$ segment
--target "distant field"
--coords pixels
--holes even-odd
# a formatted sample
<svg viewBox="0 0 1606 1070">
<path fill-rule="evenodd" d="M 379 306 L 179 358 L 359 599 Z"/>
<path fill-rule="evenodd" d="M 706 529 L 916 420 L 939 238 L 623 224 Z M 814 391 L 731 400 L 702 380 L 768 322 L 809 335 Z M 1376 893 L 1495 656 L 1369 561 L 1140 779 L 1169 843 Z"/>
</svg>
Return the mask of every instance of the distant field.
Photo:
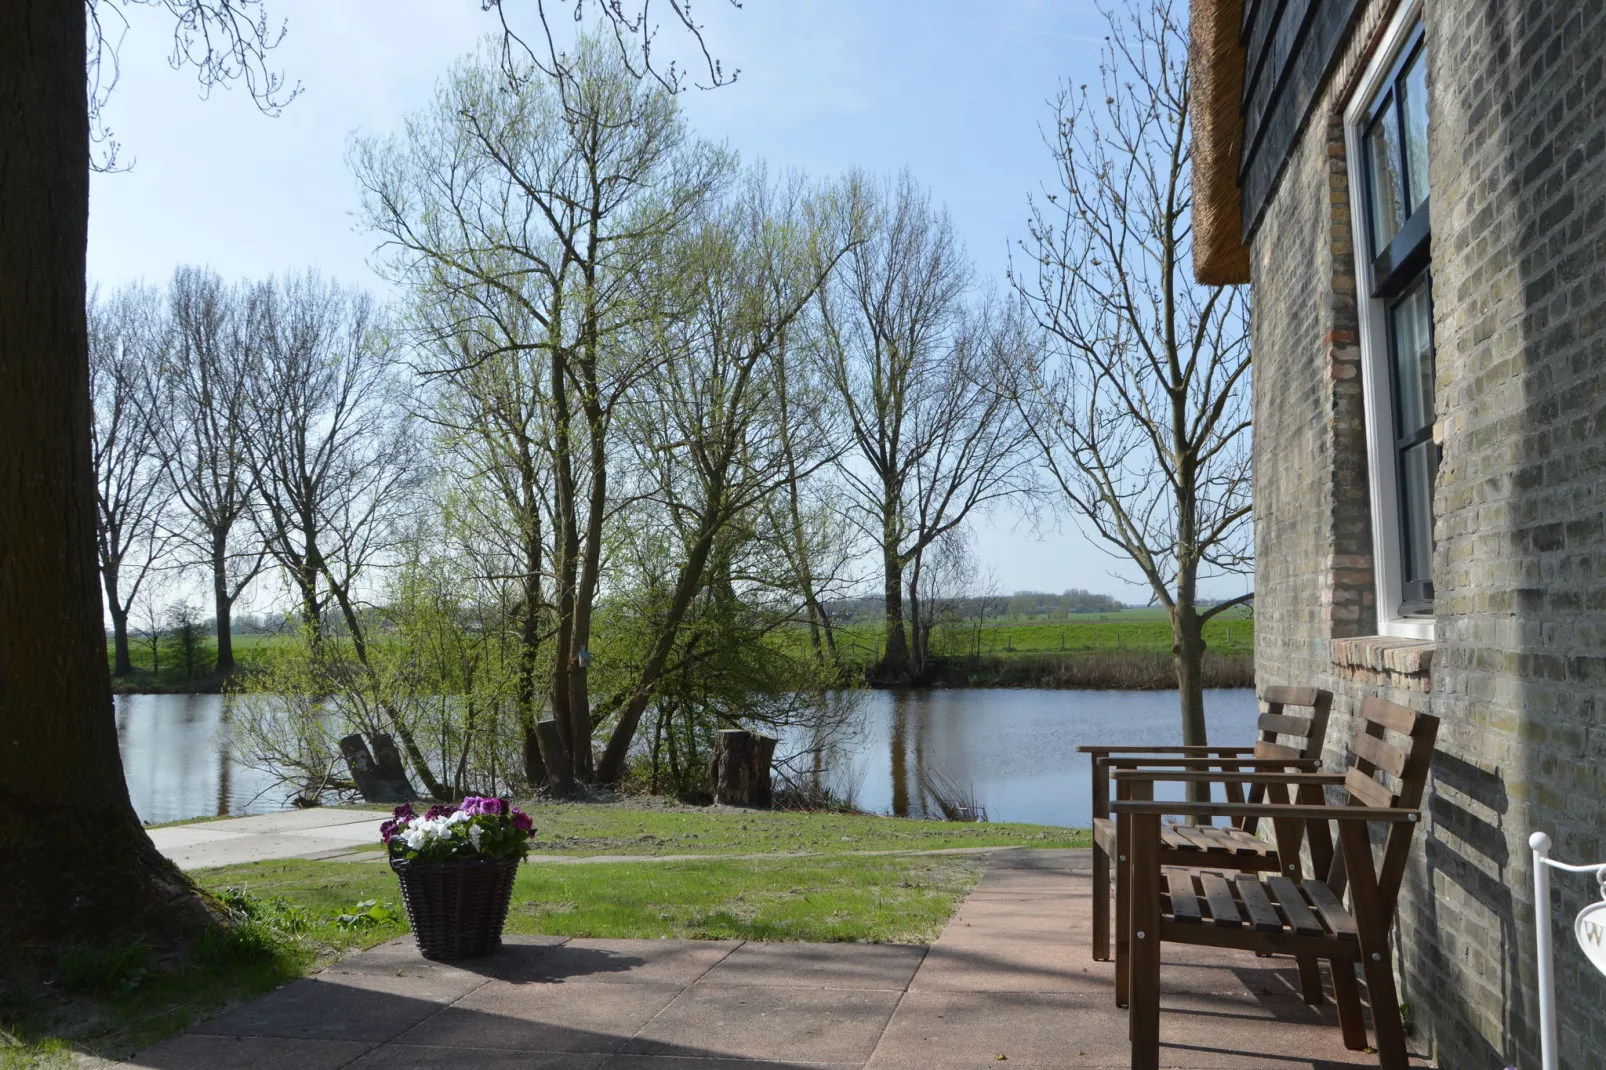
<svg viewBox="0 0 1606 1070">
<path fill-rule="evenodd" d="M 1145 608 L 1109 613 L 1074 615 L 1062 620 L 994 618 L 981 626 L 959 624 L 940 627 L 933 638 L 933 653 L 942 656 L 1066 653 L 1125 651 L 1169 653 L 1172 643 L 1171 630 L 1163 609 Z M 1211 653 L 1222 656 L 1251 654 L 1254 646 L 1254 620 L 1247 610 L 1232 609 L 1206 624 L 1205 639 Z M 871 660 L 880 654 L 882 628 L 875 622 L 857 622 L 841 626 L 837 632 L 839 648 L 846 649 L 854 660 Z"/>
</svg>

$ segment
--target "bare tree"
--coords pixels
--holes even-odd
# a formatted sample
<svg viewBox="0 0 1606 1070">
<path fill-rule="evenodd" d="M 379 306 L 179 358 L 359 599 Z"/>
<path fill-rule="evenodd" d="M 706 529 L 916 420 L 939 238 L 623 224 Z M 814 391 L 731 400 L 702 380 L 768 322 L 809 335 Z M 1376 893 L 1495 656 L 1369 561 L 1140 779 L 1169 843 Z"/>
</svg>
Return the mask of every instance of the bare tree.
<svg viewBox="0 0 1606 1070">
<path fill-rule="evenodd" d="M 905 573 L 929 545 L 989 503 L 1021 492 L 1025 434 L 1005 387 L 1011 367 L 996 362 L 989 336 L 995 326 L 968 306 L 972 273 L 947 218 L 905 172 L 893 184 L 878 184 L 858 174 L 849 178 L 840 203 L 864 237 L 823 292 L 820 305 L 831 378 L 846 414 L 855 448 L 839 467 L 853 502 L 848 514 L 879 551 L 884 601 L 885 651 L 875 674 L 884 681 L 907 681 L 922 668 L 910 650 L 904 611 Z"/>
<path fill-rule="evenodd" d="M 115 675 L 132 673 L 127 618 L 143 584 L 167 556 L 172 539 L 164 523 L 168 489 L 159 449 L 157 424 L 143 404 L 168 342 L 162 320 L 160 295 L 151 289 L 134 284 L 105 299 L 92 293 L 89 304 L 89 375 L 93 412 L 91 453 L 96 479 L 97 552 L 106 608 L 113 624 Z"/>
<path fill-rule="evenodd" d="M 245 445 L 261 506 L 257 518 L 263 539 L 296 590 L 304 625 L 315 638 L 323 634 L 331 601 L 351 636 L 359 661 L 366 656 L 366 630 L 360 613 L 363 579 L 398 539 L 420 474 L 395 355 L 371 298 L 308 274 L 282 282 L 268 281 L 252 289 L 249 328 L 258 343 L 246 370 L 251 419 L 246 426 Z"/>
<path fill-rule="evenodd" d="M 609 485 L 615 415 L 633 387 L 654 365 L 650 349 L 629 342 L 663 314 L 650 271 L 662 248 L 724 180 L 731 166 L 728 154 L 691 139 L 670 93 L 637 79 L 609 44 L 583 37 L 574 55 L 549 79 L 521 77 L 512 91 L 484 61 L 460 64 L 431 109 L 410 128 L 406 141 L 359 141 L 352 152 L 371 227 L 383 235 L 393 275 L 411 287 L 420 306 L 418 317 L 453 363 L 428 370 L 443 375 L 513 353 L 542 359 L 546 369 L 529 386 L 542 392 L 545 458 L 551 489 L 553 641 L 550 701 L 566 754 L 541 756 L 549 769 L 569 768 L 582 781 L 592 776 L 591 703 L 587 671 L 594 610 L 604 568 L 605 531 L 616 508 Z"/>
<path fill-rule="evenodd" d="M 798 181 L 771 186 L 761 173 L 752 175 L 730 202 L 711 208 L 667 260 L 677 267 L 675 302 L 681 314 L 659 325 L 651 342 L 661 349 L 654 376 L 641 384 L 641 399 L 634 409 L 639 467 L 653 487 L 651 501 L 661 508 L 665 538 L 676 563 L 656 611 L 654 632 L 635 678 L 609 716 L 617 716 L 596 774 L 605 783 L 620 778 L 640 721 L 664 675 L 692 602 L 711 580 L 732 587 L 736 577 L 716 559 L 721 540 L 738 520 L 756 511 L 789 480 L 806 477 L 829 462 L 829 453 L 816 447 L 804 451 L 776 430 L 778 377 L 786 354 L 785 337 L 848 250 L 836 243 L 836 231 L 812 229 L 804 189 Z"/>
<path fill-rule="evenodd" d="M 1202 693 L 1203 626 L 1213 615 L 1251 598 L 1250 594 L 1199 609 L 1198 584 L 1211 576 L 1249 571 L 1251 550 L 1248 298 L 1239 288 L 1201 288 L 1191 279 L 1191 180 L 1186 26 L 1175 16 L 1172 0 L 1160 0 L 1124 16 L 1108 15 L 1111 25 L 1098 88 L 1065 88 L 1057 100 L 1048 143 L 1058 165 L 1057 185 L 1032 199 L 1030 238 L 1021 245 L 1032 266 L 1011 274 L 1040 327 L 1044 350 L 1029 370 L 1021 401 L 1043 465 L 1065 506 L 1117 554 L 1133 561 L 1170 617 L 1185 744 L 1207 743 Z"/>
<path fill-rule="evenodd" d="M 245 321 L 247 294 L 243 287 L 227 287 L 215 273 L 180 267 L 171 280 L 168 293 L 170 342 L 146 403 L 168 480 L 187 521 L 174 529 L 190 560 L 204 567 L 209 577 L 216 625 L 216 672 L 226 675 L 234 670 L 231 619 L 233 606 L 249 584 L 261 573 L 268 558 L 266 545 L 249 522 L 255 482 L 246 449 L 250 402 L 249 394 L 252 339 Z"/>
</svg>

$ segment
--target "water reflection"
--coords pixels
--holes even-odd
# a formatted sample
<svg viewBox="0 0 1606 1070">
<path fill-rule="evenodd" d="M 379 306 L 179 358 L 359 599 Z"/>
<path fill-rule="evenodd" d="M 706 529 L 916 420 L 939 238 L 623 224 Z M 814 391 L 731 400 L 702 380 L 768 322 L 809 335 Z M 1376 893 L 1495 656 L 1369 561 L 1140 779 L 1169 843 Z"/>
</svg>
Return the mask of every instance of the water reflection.
<svg viewBox="0 0 1606 1070">
<path fill-rule="evenodd" d="M 229 740 L 228 700 L 219 695 L 120 695 L 116 697 L 116 722 L 125 775 L 135 811 L 144 822 L 161 822 L 201 816 L 274 812 L 286 808 L 283 790 L 272 787 L 272 778 L 235 762 Z"/>
<path fill-rule="evenodd" d="M 898 816 L 925 817 L 940 816 L 939 796 L 968 795 L 994 820 L 1085 826 L 1090 823 L 1090 764 L 1076 749 L 1080 744 L 1161 745 L 1181 743 L 1178 701 L 1175 692 L 1024 690 L 955 690 L 945 691 L 868 692 L 860 696 L 861 731 L 852 749 L 840 749 L 826 759 L 825 783 L 839 793 L 852 795 L 861 807 Z M 1258 706 L 1250 688 L 1206 691 L 1207 723 L 1212 741 L 1240 745 L 1253 739 Z M 1168 793 L 1164 784 L 1157 793 L 1160 798 L 1181 798 L 1180 788 Z"/>
<path fill-rule="evenodd" d="M 1075 747 L 1085 744 L 1155 745 L 1180 743 L 1178 703 L 1174 692 L 957 690 L 926 692 L 867 692 L 833 696 L 842 718 L 827 718 L 832 745 L 807 757 L 815 781 L 853 798 L 864 809 L 903 816 L 936 816 L 940 811 L 937 796 L 946 785 L 972 796 L 992 820 L 1084 826 L 1090 823 L 1089 762 Z M 285 809 L 289 792 L 263 773 L 239 764 L 231 752 L 228 702 L 216 695 L 137 695 L 117 697 L 117 724 L 125 771 L 136 812 L 144 821 L 157 822 L 218 814 L 252 814 Z M 1243 745 L 1253 738 L 1257 707 L 1252 690 L 1206 691 L 1206 713 L 1212 742 Z M 1181 798 L 1161 786 L 1160 798 Z"/>
</svg>

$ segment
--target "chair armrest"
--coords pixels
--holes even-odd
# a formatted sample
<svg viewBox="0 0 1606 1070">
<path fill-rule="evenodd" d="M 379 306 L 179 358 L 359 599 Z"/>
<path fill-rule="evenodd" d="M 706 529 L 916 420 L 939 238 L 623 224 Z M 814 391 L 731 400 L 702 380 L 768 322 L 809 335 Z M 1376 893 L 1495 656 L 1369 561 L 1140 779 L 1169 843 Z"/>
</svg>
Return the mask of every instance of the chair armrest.
<svg viewBox="0 0 1606 1070">
<path fill-rule="evenodd" d="M 1116 769 L 1113 774 L 1117 781 L 1207 783 L 1240 782 L 1248 783 L 1342 785 L 1346 780 L 1346 775 L 1309 773 L 1205 771 L 1146 771 Z"/>
<path fill-rule="evenodd" d="M 1217 772 L 1218 776 L 1233 779 L 1236 772 L 1240 770 L 1247 773 L 1258 771 L 1273 772 L 1285 772 L 1290 769 L 1317 770 L 1321 765 L 1321 760 L 1314 758 L 1273 759 L 1235 758 L 1128 758 L 1124 756 L 1112 756 L 1095 760 L 1097 765 L 1109 768 L 1117 761 L 1124 766 L 1173 768 L 1179 771 L 1208 770 L 1225 762 L 1231 762 L 1236 769 Z M 1113 768 L 1114 775 L 1120 776 L 1128 770 Z"/>
<path fill-rule="evenodd" d="M 1117 754 L 1154 755 L 1174 753 L 1179 754 L 1220 754 L 1224 755 L 1253 754 L 1254 746 L 1245 747 L 1185 746 L 1158 746 L 1146 747 L 1094 746 L 1084 745 L 1077 748 L 1077 752 L 1101 756 Z"/>
<path fill-rule="evenodd" d="M 1333 806 L 1184 802 L 1118 801 L 1111 804 L 1113 813 L 1134 816 L 1182 815 L 1189 816 L 1261 817 L 1311 821 L 1333 820 L 1367 822 L 1420 822 L 1420 811 L 1415 809 L 1366 807 L 1353 805 Z"/>
</svg>

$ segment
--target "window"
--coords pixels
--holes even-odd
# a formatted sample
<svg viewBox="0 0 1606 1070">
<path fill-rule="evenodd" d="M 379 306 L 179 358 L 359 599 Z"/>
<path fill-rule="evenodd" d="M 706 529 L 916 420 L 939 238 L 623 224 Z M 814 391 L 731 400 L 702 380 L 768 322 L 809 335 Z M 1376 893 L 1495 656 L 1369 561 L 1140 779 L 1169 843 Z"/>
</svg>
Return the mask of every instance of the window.
<svg viewBox="0 0 1606 1070">
<path fill-rule="evenodd" d="M 1432 326 L 1433 293 L 1430 266 L 1430 203 L 1427 164 L 1428 109 L 1425 49 L 1418 2 L 1402 4 L 1346 113 L 1356 255 L 1373 500 L 1374 554 L 1378 583 L 1379 631 L 1424 639 L 1432 636 L 1433 492 L 1440 450 L 1433 438 L 1435 365 Z"/>
</svg>

